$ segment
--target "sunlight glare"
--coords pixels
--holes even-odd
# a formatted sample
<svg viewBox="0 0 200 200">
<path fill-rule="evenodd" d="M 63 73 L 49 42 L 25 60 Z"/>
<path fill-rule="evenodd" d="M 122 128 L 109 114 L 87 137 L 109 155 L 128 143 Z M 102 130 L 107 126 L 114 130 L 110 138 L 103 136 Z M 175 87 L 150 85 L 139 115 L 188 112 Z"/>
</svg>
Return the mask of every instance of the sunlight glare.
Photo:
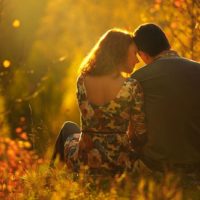
<svg viewBox="0 0 200 200">
<path fill-rule="evenodd" d="M 19 28 L 21 24 L 20 20 L 16 19 L 15 19 L 12 24 L 13 27 L 15 28 Z"/>
<path fill-rule="evenodd" d="M 11 62 L 8 60 L 4 60 L 3 63 L 3 67 L 5 68 L 9 68 L 11 66 Z"/>
</svg>

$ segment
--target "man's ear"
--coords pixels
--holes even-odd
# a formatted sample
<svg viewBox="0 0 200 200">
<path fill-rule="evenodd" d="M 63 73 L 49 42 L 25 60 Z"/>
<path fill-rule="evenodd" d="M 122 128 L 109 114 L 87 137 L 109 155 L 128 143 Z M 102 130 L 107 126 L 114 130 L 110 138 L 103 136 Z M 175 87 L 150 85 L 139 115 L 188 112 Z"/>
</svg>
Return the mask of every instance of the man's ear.
<svg viewBox="0 0 200 200">
<path fill-rule="evenodd" d="M 143 51 L 140 51 L 139 49 L 138 53 L 145 64 L 148 64 L 152 62 L 153 60 L 153 58 L 147 53 Z"/>
</svg>

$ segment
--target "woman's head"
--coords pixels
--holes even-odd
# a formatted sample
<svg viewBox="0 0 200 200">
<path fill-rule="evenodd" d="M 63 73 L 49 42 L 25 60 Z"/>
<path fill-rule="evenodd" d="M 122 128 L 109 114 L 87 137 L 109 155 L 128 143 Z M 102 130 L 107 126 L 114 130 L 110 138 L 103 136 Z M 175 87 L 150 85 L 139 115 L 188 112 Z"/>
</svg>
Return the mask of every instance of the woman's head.
<svg viewBox="0 0 200 200">
<path fill-rule="evenodd" d="M 117 72 L 124 72 L 131 73 L 135 64 L 138 62 L 136 55 L 137 48 L 136 47 L 134 43 L 133 36 L 132 34 L 126 31 L 118 29 L 112 29 L 108 31 L 99 39 L 99 40 L 88 55 L 84 60 L 81 65 L 81 73 L 95 76 L 111 74 Z"/>
</svg>

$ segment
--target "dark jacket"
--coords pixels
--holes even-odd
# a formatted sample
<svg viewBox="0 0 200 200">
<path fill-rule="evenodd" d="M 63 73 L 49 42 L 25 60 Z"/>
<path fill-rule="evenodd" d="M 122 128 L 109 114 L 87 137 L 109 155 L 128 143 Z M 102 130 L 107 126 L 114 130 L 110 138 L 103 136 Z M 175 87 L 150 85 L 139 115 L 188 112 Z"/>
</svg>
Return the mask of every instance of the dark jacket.
<svg viewBox="0 0 200 200">
<path fill-rule="evenodd" d="M 143 149 L 142 158 L 145 164 L 151 168 L 162 165 L 196 165 L 196 164 L 200 166 L 200 63 L 195 62 L 184 58 L 174 56 L 176 57 L 167 57 L 161 58 L 135 72 L 135 73 L 131 76 L 139 81 L 144 91 L 145 99 L 145 114 L 146 114 L 148 138 L 146 143 Z"/>
</svg>

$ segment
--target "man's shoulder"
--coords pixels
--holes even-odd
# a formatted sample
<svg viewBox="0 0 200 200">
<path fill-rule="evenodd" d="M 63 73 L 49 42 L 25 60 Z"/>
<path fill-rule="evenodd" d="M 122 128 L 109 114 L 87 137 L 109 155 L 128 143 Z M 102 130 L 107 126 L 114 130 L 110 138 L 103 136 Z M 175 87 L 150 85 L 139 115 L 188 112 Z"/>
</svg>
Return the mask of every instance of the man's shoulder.
<svg viewBox="0 0 200 200">
<path fill-rule="evenodd" d="M 180 64 L 193 65 L 200 65 L 200 63 L 196 61 L 183 57 L 179 56 L 181 57 L 179 57 L 163 58 L 158 60 L 158 61 L 152 64 L 158 65 L 162 65 L 166 64 L 167 65 L 172 64 L 176 64 L 176 65 Z"/>
<path fill-rule="evenodd" d="M 149 64 L 145 65 L 135 71 L 131 76 L 131 78 L 135 79 L 139 79 L 143 77 L 144 76 L 146 76 L 149 72 L 150 70 L 150 66 L 153 64 Z"/>
<path fill-rule="evenodd" d="M 150 64 L 148 64 L 142 67 L 134 72 L 131 77 L 137 79 L 141 79 L 146 76 L 154 74 L 158 72 L 158 73 L 166 71 L 172 71 L 172 73 L 175 69 L 176 68 L 180 67 L 183 69 L 184 67 L 182 66 L 186 66 L 186 68 L 191 69 L 192 69 L 192 66 L 199 69 L 200 71 L 200 63 L 196 61 L 182 57 L 175 57 L 171 58 L 165 58 L 157 60 L 154 62 Z"/>
<path fill-rule="evenodd" d="M 159 60 L 162 61 L 162 60 L 166 62 L 172 62 L 170 61 L 177 62 L 183 62 L 187 63 L 196 64 L 200 65 L 200 63 L 194 60 L 184 57 L 179 56 L 179 57 L 165 58 Z"/>
</svg>

